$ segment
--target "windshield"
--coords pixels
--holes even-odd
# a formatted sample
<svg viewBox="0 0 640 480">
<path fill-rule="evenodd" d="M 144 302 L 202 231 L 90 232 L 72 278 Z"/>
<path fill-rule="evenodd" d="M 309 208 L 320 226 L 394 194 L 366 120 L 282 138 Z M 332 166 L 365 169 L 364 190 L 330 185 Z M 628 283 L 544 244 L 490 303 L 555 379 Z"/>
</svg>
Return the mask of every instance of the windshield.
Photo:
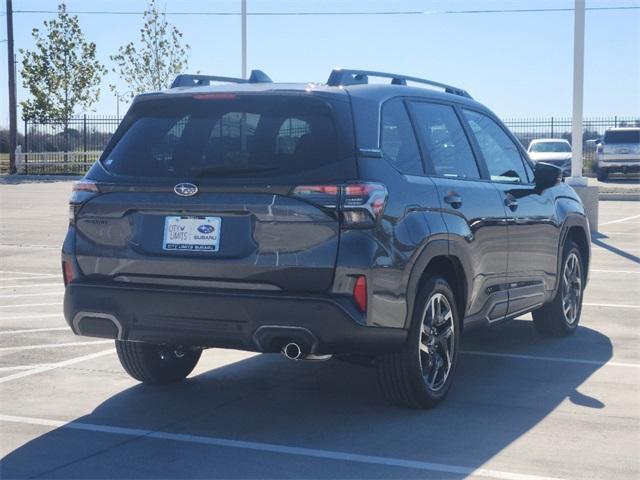
<svg viewBox="0 0 640 480">
<path fill-rule="evenodd" d="M 548 153 L 563 152 L 571 153 L 571 148 L 569 144 L 565 142 L 536 142 L 531 145 L 529 151 L 532 152 Z"/>
<path fill-rule="evenodd" d="M 628 143 L 640 143 L 640 129 L 638 130 L 614 130 L 606 132 L 603 140 L 605 144 Z"/>
<path fill-rule="evenodd" d="M 218 99 L 212 94 L 203 99 L 185 97 L 157 101 L 141 102 L 133 114 L 128 128 L 102 160 L 104 167 L 113 174 L 119 175 L 145 177 L 216 178 L 241 177 L 287 177 L 306 173 L 323 179 L 340 171 L 341 150 L 336 127 L 329 107 L 320 100 L 298 96 L 249 95 L 237 98 L 234 94 L 225 94 Z"/>
</svg>

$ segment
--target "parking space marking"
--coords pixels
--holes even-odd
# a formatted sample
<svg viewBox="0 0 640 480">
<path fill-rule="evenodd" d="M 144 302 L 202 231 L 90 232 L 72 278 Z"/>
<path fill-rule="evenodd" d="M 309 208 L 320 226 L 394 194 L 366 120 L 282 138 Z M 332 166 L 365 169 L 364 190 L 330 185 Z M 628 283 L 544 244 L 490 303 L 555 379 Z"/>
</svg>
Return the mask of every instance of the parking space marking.
<svg viewBox="0 0 640 480">
<path fill-rule="evenodd" d="M 47 306 L 63 306 L 62 302 L 57 302 L 55 303 L 47 303 L 29 304 L 7 305 L 0 305 L 0 308 L 19 308 L 26 307 Z"/>
<path fill-rule="evenodd" d="M 0 372 L 5 371 L 24 370 L 28 370 L 41 367 L 51 365 L 49 364 L 36 364 L 34 365 L 22 365 L 18 366 L 0 367 Z"/>
<path fill-rule="evenodd" d="M 61 275 L 57 274 L 47 274 L 40 277 L 3 277 L 5 276 L 0 277 L 0 282 L 3 281 L 30 280 L 45 280 L 51 278 L 61 278 Z M 1 276 L 1 271 L 0 274 Z"/>
<path fill-rule="evenodd" d="M 584 302 L 582 306 L 599 307 L 622 308 L 639 309 L 640 309 L 640 305 L 619 304 L 599 303 L 590 303 Z"/>
<path fill-rule="evenodd" d="M 91 354 L 73 358 L 60 362 L 38 366 L 29 370 L 20 372 L 0 378 L 0 384 L 14 380 L 37 374 L 49 371 L 54 369 L 71 365 L 107 355 L 115 353 L 115 348 L 105 350 Z"/>
<path fill-rule="evenodd" d="M 2 285 L 0 282 L 0 289 L 15 288 L 39 287 L 52 287 L 54 286 L 64 288 L 64 286 L 62 282 L 57 282 L 55 283 L 50 283 L 28 284 L 22 284 L 6 285 Z"/>
<path fill-rule="evenodd" d="M 55 318 L 63 318 L 63 313 L 56 313 L 54 314 L 45 314 L 23 315 L 13 315 L 2 318 L 0 320 L 27 320 L 32 319 Z"/>
<path fill-rule="evenodd" d="M 633 220 L 639 218 L 640 218 L 640 215 L 635 215 L 633 216 L 627 217 L 620 219 L 615 220 L 602 223 L 599 224 L 599 226 L 615 224 L 619 223 L 623 223 L 629 220 Z"/>
<path fill-rule="evenodd" d="M 278 444 L 236 440 L 221 438 L 123 427 L 77 422 L 66 422 L 58 420 L 8 415 L 0 414 L 0 421 L 23 424 L 119 435 L 135 437 L 205 445 L 219 447 L 239 449 L 333 460 L 405 468 L 431 472 L 436 472 L 469 476 L 470 475 L 506 480 L 558 480 L 558 477 L 551 477 L 517 473 L 481 468 L 476 469 L 462 466 L 378 456 L 300 447 L 294 447 Z"/>
<path fill-rule="evenodd" d="M 0 298 L 18 298 L 23 297 L 44 296 L 53 296 L 55 295 L 60 296 L 64 294 L 64 292 L 63 292 L 57 291 L 59 292 L 40 292 L 36 293 L 18 294 L 10 294 L 0 295 Z"/>
<path fill-rule="evenodd" d="M 36 273 L 32 272 L 18 271 L 12 271 L 0 270 L 0 275 L 5 274 L 14 274 L 26 276 L 46 277 L 53 276 L 52 274 Z"/>
<path fill-rule="evenodd" d="M 590 272 L 604 273 L 625 274 L 640 274 L 640 269 L 636 270 L 617 270 L 597 269 L 590 269 Z"/>
<path fill-rule="evenodd" d="M 99 345 L 102 344 L 113 343 L 113 340 L 99 340 L 97 341 L 66 342 L 65 343 L 29 345 L 21 346 L 4 347 L 0 347 L 0 352 L 18 351 L 40 349 L 55 348 L 59 348 L 75 346 Z"/>
<path fill-rule="evenodd" d="M 570 358 L 565 357 L 543 356 L 494 352 L 474 351 L 461 350 L 460 353 L 466 355 L 511 358 L 527 360 L 543 361 L 554 362 L 571 363 L 591 365 L 602 366 L 622 367 L 629 368 L 640 368 L 640 364 L 619 362 L 604 362 L 600 361 Z"/>
<path fill-rule="evenodd" d="M 70 331 L 70 327 L 52 327 L 48 328 L 42 328 L 24 329 L 10 330 L 0 331 L 0 335 L 14 334 L 37 333 L 41 332 L 62 331 Z"/>
</svg>

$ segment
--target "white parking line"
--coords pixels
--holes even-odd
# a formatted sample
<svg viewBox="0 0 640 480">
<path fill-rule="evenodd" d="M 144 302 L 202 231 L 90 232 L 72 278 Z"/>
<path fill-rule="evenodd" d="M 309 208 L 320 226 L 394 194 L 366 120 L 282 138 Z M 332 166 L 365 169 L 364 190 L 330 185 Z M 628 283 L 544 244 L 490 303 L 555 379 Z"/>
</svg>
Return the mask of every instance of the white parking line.
<svg viewBox="0 0 640 480">
<path fill-rule="evenodd" d="M 47 274 L 40 277 L 0 277 L 0 281 L 6 281 L 27 280 L 43 280 L 51 278 L 61 278 L 61 274 Z"/>
<path fill-rule="evenodd" d="M 52 327 L 48 328 L 42 328 L 24 329 L 10 330 L 0 331 L 0 335 L 16 334 L 33 333 L 45 332 L 58 331 L 64 331 L 62 330 L 70 331 L 69 327 Z"/>
<path fill-rule="evenodd" d="M 603 273 L 627 274 L 640 274 L 640 269 L 638 270 L 617 270 L 597 269 L 591 269 L 588 271 L 592 272 Z"/>
<path fill-rule="evenodd" d="M 0 305 L 0 308 L 11 308 L 26 307 L 47 306 L 63 306 L 62 302 L 57 302 L 55 303 L 46 303 L 28 304 L 6 305 Z"/>
<path fill-rule="evenodd" d="M 98 345 L 110 343 L 113 343 L 113 340 L 100 340 L 96 341 L 91 341 L 71 342 L 52 344 L 24 345 L 24 346 L 0 347 L 0 352 L 18 351 L 39 349 L 58 348 L 77 346 Z"/>
<path fill-rule="evenodd" d="M 38 368 L 51 365 L 52 364 L 37 364 L 33 365 L 24 365 L 16 366 L 0 367 L 0 372 L 7 371 L 24 370 L 28 370 L 36 368 Z"/>
<path fill-rule="evenodd" d="M 640 368 L 640 364 L 617 362 L 605 362 L 593 360 L 589 360 L 570 358 L 565 357 L 545 356 L 528 355 L 520 354 L 514 354 L 495 352 L 473 351 L 463 350 L 459 353 L 467 355 L 510 358 L 541 361 L 583 364 L 601 366 L 608 366 L 632 368 Z"/>
<path fill-rule="evenodd" d="M 582 306 L 599 307 L 619 308 L 640 309 L 640 305 L 619 304 L 599 303 L 588 303 L 584 302 Z"/>
<path fill-rule="evenodd" d="M 615 220 L 602 223 L 599 224 L 599 226 L 614 224 L 621 223 L 638 218 L 640 218 L 640 215 L 636 215 L 628 217 L 627 217 L 620 219 Z"/>
<path fill-rule="evenodd" d="M 462 466 L 378 456 L 291 446 L 259 442 L 235 440 L 213 437 L 176 433 L 76 422 L 66 422 L 58 420 L 8 415 L 0 415 L 0 421 L 57 428 L 119 435 L 221 447 L 281 454 L 340 461 L 413 469 L 423 471 L 469 476 L 471 475 L 504 480 L 558 480 L 557 478 L 481 468 L 476 469 Z"/>
<path fill-rule="evenodd" d="M 52 370 L 54 369 L 71 365 L 110 354 L 115 353 L 115 349 L 110 349 L 99 352 L 55 363 L 39 366 L 26 371 L 20 372 L 0 378 L 0 384 L 3 383 Z"/>
<path fill-rule="evenodd" d="M 62 313 L 56 313 L 54 314 L 45 314 L 23 315 L 13 315 L 0 318 L 0 320 L 28 320 L 33 319 L 56 318 L 63 318 Z"/>
<path fill-rule="evenodd" d="M 61 280 L 60 282 L 52 283 L 27 284 L 4 285 L 0 282 L 0 289 L 16 288 L 39 287 L 56 287 L 65 288 Z"/>
<path fill-rule="evenodd" d="M 12 271 L 0 270 L 0 275 L 7 274 L 14 274 L 28 276 L 42 277 L 46 277 L 53 276 L 52 274 L 39 273 L 20 271 Z"/>
<path fill-rule="evenodd" d="M 59 292 L 40 292 L 36 293 L 20 294 L 14 294 L 0 295 L 0 298 L 17 298 L 24 297 L 45 296 L 53 296 L 55 295 L 60 296 L 64 294 L 64 292 L 63 292 L 57 291 Z"/>
</svg>

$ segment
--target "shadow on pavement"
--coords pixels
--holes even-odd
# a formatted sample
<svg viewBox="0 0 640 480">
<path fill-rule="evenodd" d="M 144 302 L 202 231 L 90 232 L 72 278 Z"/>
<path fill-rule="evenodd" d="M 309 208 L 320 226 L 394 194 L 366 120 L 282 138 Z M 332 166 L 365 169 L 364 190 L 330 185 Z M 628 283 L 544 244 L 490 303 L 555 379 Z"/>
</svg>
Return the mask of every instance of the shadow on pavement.
<svg viewBox="0 0 640 480">
<path fill-rule="evenodd" d="M 291 362 L 274 355 L 261 355 L 200 374 L 178 385 L 159 387 L 138 385 L 113 395 L 77 422 L 336 451 L 461 466 L 477 469 L 529 431 L 567 399 L 580 408 L 603 408 L 602 401 L 577 392 L 580 385 L 612 357 L 611 340 L 596 331 L 582 327 L 569 339 L 541 339 L 528 321 L 514 321 L 497 328 L 470 331 L 463 343 L 463 351 L 499 353 L 495 356 L 466 353 L 462 355 L 456 382 L 445 403 L 431 411 L 404 410 L 385 405 L 378 390 L 374 370 L 333 360 L 322 364 Z M 374 478 L 465 478 L 463 473 L 441 474 L 410 469 L 194 444 L 57 428 L 27 443 L 2 459 L 2 478 L 42 475 L 48 478 L 247 478 Z M 504 357 L 500 353 L 584 359 L 594 363 L 568 363 Z"/>
<path fill-rule="evenodd" d="M 635 263 L 640 263 L 640 257 L 613 246 L 606 243 L 601 239 L 610 238 L 602 233 L 593 233 L 591 237 L 592 239 L 592 243 L 611 252 Z"/>
</svg>

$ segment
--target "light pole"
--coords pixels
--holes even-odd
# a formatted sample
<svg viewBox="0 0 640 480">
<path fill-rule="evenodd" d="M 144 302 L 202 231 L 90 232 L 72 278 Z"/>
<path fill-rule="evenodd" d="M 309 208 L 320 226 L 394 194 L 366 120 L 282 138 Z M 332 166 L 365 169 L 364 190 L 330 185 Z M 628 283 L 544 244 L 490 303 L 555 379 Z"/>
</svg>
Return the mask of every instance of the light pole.
<svg viewBox="0 0 640 480">
<path fill-rule="evenodd" d="M 115 91 L 115 93 L 117 101 L 117 107 L 116 109 L 117 113 L 116 115 L 119 120 L 120 118 L 119 109 L 120 99 L 123 97 L 132 93 L 131 91 L 127 91 L 122 93 L 120 93 L 117 91 Z"/>
<path fill-rule="evenodd" d="M 247 25 L 247 7 L 246 0 L 241 0 L 241 76 L 244 80 L 247 78 L 247 31 L 246 33 Z"/>
<path fill-rule="evenodd" d="M 575 0 L 574 25 L 573 100 L 572 127 L 572 159 L 570 184 L 583 186 L 587 185 L 587 180 L 582 176 L 583 160 L 583 96 L 584 74 L 584 49 L 585 27 L 585 0 Z"/>
</svg>

